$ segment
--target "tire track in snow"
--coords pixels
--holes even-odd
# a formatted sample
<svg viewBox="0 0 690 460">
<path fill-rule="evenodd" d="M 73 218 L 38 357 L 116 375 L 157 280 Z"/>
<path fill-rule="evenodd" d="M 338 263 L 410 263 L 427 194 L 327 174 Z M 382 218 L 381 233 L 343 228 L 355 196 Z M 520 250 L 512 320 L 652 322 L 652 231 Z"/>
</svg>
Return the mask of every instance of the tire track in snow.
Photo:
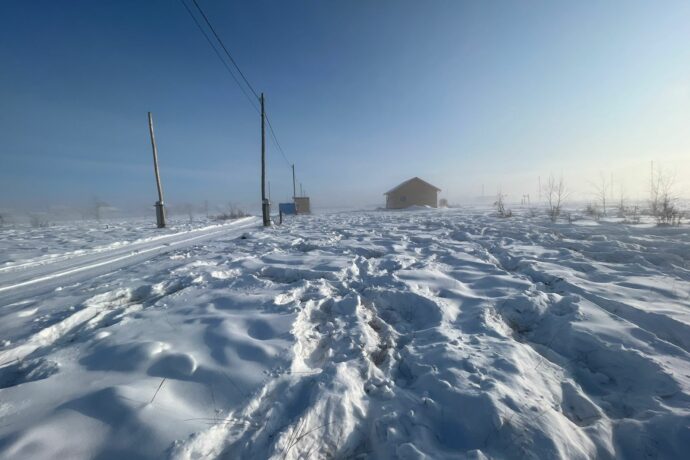
<svg viewBox="0 0 690 460">
<path fill-rule="evenodd" d="M 232 233 L 239 233 L 257 224 L 257 218 L 250 217 L 222 226 L 219 230 L 217 226 L 170 235 L 105 251 L 77 256 L 56 262 L 52 264 L 42 265 L 36 270 L 31 269 L 12 271 L 0 276 L 0 303 L 9 304 L 54 288 L 63 278 L 72 283 L 86 277 L 91 277 L 143 261 L 164 253 L 184 247 L 196 244 L 201 241 Z"/>
<path fill-rule="evenodd" d="M 173 279 L 151 284 L 144 284 L 135 289 L 129 288 L 120 288 L 98 294 L 87 299 L 78 306 L 69 309 L 69 314 L 23 339 L 18 345 L 0 351 L 0 368 L 12 363 L 40 358 L 42 350 L 49 352 L 51 347 L 61 342 L 70 341 L 84 329 L 94 330 L 111 320 L 124 317 L 128 311 L 146 307 L 193 284 L 193 280 Z M 163 246 L 154 246 L 143 252 L 143 259 L 139 257 L 129 262 L 139 262 L 175 250 L 195 244 L 201 241 L 219 236 L 241 232 L 254 225 L 255 218 L 249 218 L 221 230 L 176 240 L 173 244 Z M 115 257 L 109 256 L 98 266 L 111 264 L 136 256 L 140 256 L 142 252 Z M 47 278 L 58 278 L 65 273 L 58 273 Z M 45 279 L 34 279 L 33 282 L 40 283 Z M 85 270 L 93 265 L 77 268 Z M 170 237 L 180 237 L 176 234 Z"/>
<path fill-rule="evenodd" d="M 84 329 L 94 330 L 100 327 L 111 319 L 121 318 L 129 312 L 155 303 L 160 299 L 178 292 L 186 287 L 177 282 L 171 283 L 159 283 L 155 285 L 143 285 L 136 289 L 120 288 L 95 295 L 84 302 L 82 307 L 65 317 L 41 329 L 24 340 L 18 346 L 0 351 L 0 368 L 9 363 L 40 357 L 41 350 L 46 349 L 61 342 L 70 341 Z"/>
</svg>

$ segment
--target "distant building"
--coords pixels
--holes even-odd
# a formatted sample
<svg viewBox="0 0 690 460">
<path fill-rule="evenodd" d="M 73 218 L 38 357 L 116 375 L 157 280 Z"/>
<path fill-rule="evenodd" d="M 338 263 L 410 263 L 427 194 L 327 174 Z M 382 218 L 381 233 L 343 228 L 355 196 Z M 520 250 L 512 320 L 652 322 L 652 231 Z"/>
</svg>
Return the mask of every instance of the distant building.
<svg viewBox="0 0 690 460">
<path fill-rule="evenodd" d="M 386 197 L 386 209 L 400 209 L 412 206 L 428 206 L 436 208 L 438 205 L 438 193 L 442 190 L 417 177 L 415 177 L 402 183 L 385 193 Z"/>
<path fill-rule="evenodd" d="M 297 210 L 294 202 L 292 203 L 279 203 L 279 212 L 284 215 L 293 215 L 297 214 Z"/>
<path fill-rule="evenodd" d="M 294 197 L 294 203 L 296 207 L 296 214 L 311 214 L 310 207 L 310 197 L 301 196 L 299 197 Z"/>
</svg>

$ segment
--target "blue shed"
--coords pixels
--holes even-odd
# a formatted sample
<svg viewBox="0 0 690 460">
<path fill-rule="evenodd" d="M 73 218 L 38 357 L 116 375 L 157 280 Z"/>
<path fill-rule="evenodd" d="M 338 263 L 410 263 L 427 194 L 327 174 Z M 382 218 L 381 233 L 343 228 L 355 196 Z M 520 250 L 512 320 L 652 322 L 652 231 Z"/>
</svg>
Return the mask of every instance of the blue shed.
<svg viewBox="0 0 690 460">
<path fill-rule="evenodd" d="M 282 214 L 287 215 L 293 215 L 297 213 L 295 203 L 279 203 L 279 210 Z"/>
</svg>

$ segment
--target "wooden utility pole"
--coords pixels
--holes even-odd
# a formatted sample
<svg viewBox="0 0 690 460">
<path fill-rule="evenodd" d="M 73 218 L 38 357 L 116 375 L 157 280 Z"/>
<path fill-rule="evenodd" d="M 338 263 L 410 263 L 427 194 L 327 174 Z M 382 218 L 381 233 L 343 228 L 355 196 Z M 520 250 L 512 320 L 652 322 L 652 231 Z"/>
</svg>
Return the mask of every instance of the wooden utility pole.
<svg viewBox="0 0 690 460">
<path fill-rule="evenodd" d="M 165 217 L 165 212 L 162 189 L 159 172 L 157 150 L 154 133 L 152 113 L 148 111 L 148 119 L 151 141 L 153 154 L 154 170 L 158 195 L 158 200 L 155 205 L 156 212 L 157 228 L 163 228 L 166 226 Z"/>
<path fill-rule="evenodd" d="M 292 170 L 293 188 L 293 201 L 296 196 L 296 189 L 295 170 L 295 166 L 296 165 L 292 164 Z"/>
<path fill-rule="evenodd" d="M 266 181 L 265 158 L 265 120 L 264 97 L 263 93 L 261 93 L 260 101 L 261 105 L 261 175 L 262 173 L 261 182 L 262 212 L 263 222 L 263 226 L 270 226 L 270 204 L 266 197 Z"/>
</svg>

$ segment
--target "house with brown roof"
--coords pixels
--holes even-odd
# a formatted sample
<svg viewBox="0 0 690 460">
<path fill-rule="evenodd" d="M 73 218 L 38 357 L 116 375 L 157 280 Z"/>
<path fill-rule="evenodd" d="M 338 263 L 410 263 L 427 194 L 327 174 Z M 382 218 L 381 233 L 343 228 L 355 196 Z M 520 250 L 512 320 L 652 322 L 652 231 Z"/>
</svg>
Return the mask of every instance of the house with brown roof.
<svg viewBox="0 0 690 460">
<path fill-rule="evenodd" d="M 386 209 L 400 209 L 412 206 L 427 206 L 436 208 L 438 205 L 438 193 L 442 190 L 417 177 L 412 178 L 403 182 L 384 194 L 386 197 Z"/>
</svg>

